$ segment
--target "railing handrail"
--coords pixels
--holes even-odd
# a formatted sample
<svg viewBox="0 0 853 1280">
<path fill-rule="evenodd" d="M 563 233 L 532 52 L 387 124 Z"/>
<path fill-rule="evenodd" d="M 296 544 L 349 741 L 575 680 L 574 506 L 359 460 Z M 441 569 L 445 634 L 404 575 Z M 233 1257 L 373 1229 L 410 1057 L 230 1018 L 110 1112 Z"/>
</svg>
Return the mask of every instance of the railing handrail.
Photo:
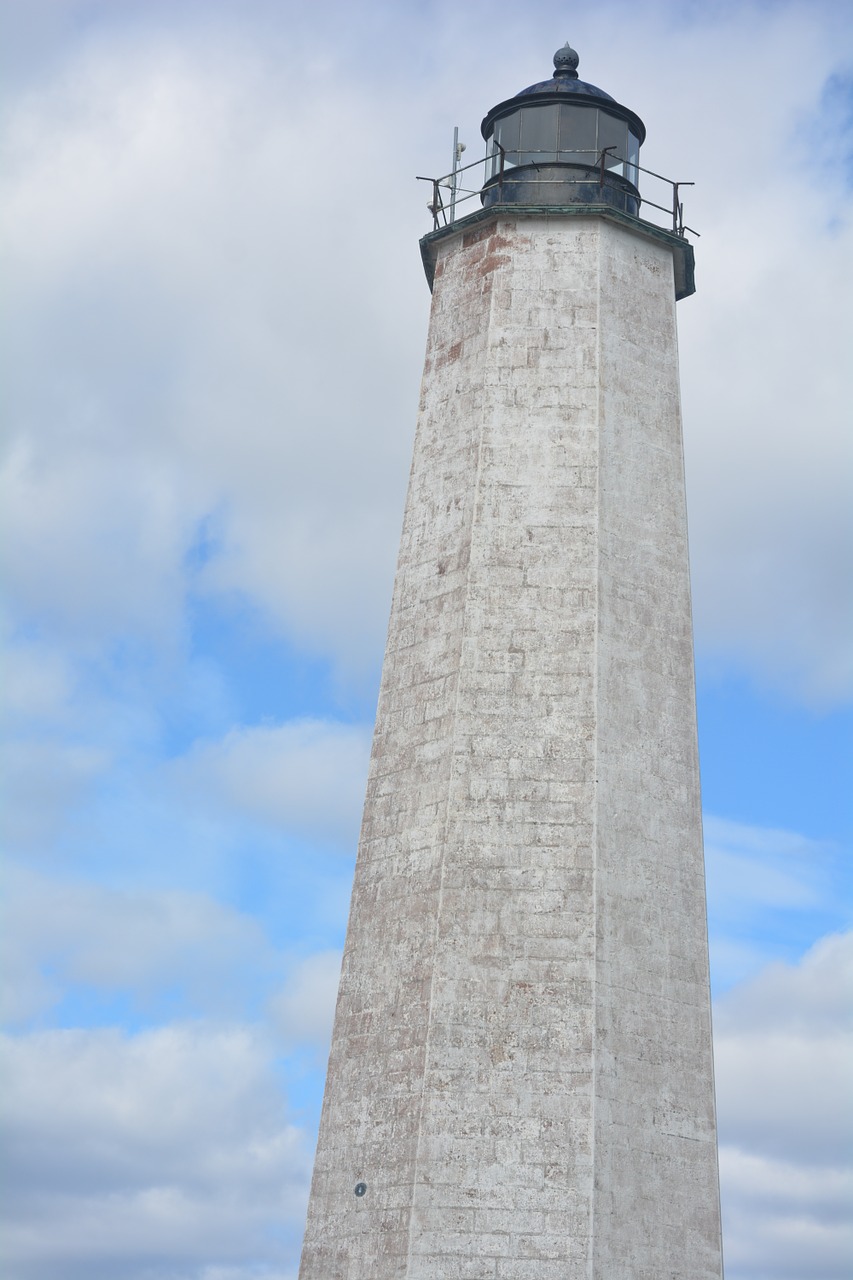
<svg viewBox="0 0 853 1280">
<path fill-rule="evenodd" d="M 608 170 L 605 163 L 608 155 L 612 165 L 621 164 L 636 172 L 645 174 L 672 187 L 672 201 L 669 207 L 659 204 L 640 194 L 640 203 L 672 216 L 672 231 L 682 237 L 687 233 L 698 236 L 698 232 L 685 225 L 683 218 L 683 203 L 680 199 L 680 187 L 696 185 L 694 182 L 672 180 L 633 161 L 614 154 L 615 147 L 607 147 L 598 152 L 595 162 L 584 166 L 590 173 L 583 178 L 536 178 L 535 183 L 542 185 L 568 184 L 577 185 L 589 181 L 589 175 L 598 171 L 600 185 L 604 185 L 604 179 Z M 433 216 L 433 229 L 438 230 L 441 225 L 448 226 L 458 220 L 456 212 L 459 205 L 480 194 L 483 188 L 470 189 L 458 187 L 458 175 L 470 169 L 486 165 L 493 156 L 486 155 L 437 178 L 419 177 L 415 180 L 430 182 L 433 187 L 433 197 L 428 207 Z M 547 156 L 594 155 L 591 149 L 558 150 L 541 148 L 515 148 L 516 153 Z M 498 186 L 503 183 L 507 150 L 494 140 L 500 156 L 498 179 Z M 451 190 L 451 217 L 449 221 L 441 190 L 442 186 Z M 552 160 L 551 163 L 567 163 L 562 160 Z"/>
</svg>

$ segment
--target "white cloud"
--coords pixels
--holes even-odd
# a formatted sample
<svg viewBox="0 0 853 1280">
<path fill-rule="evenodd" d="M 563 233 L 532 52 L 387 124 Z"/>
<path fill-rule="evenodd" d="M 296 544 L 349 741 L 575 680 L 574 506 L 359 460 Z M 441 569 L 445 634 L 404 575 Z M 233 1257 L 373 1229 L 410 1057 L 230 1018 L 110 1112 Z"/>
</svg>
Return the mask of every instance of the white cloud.
<svg viewBox="0 0 853 1280">
<path fill-rule="evenodd" d="M 7 645 L 2 654 L 2 719 L 8 724 L 30 725 L 60 721 L 66 717 L 72 689 L 72 679 L 68 661 L 65 657 L 48 646 L 30 641 L 26 644 Z"/>
<path fill-rule="evenodd" d="M 853 1102 L 849 1086 L 853 1073 L 853 933 L 823 938 L 796 966 L 777 963 L 719 1001 L 715 1011 L 715 1044 L 725 1242 L 729 1273 L 741 1280 L 841 1280 L 853 1262 L 853 1225 L 848 1214 L 853 1178 L 849 1160 L 853 1143 Z"/>
<path fill-rule="evenodd" d="M 192 512 L 182 510 L 185 496 L 176 476 L 156 463 L 140 458 L 131 444 L 129 458 L 112 458 L 95 442 L 74 458 L 73 436 L 54 452 L 47 438 L 37 447 L 33 441 L 18 442 L 9 452 L 0 475 L 5 550 L 3 568 L 8 591 L 25 617 L 37 617 L 66 629 L 72 639 L 98 644 L 115 632 L 155 638 L 172 646 L 180 625 L 184 593 L 179 551 L 191 532 Z M 41 448 L 52 457 L 39 457 Z"/>
<path fill-rule="evenodd" d="M 757 1033 L 770 1029 L 819 1034 L 835 1031 L 853 1020 L 853 934 L 828 935 L 815 943 L 805 960 L 797 967 L 777 961 L 768 966 L 747 985 L 728 994 L 721 1003 L 720 1028 L 747 1026 Z"/>
<path fill-rule="evenodd" d="M 293 1263 L 307 1191 L 309 1163 L 304 1134 L 288 1122 L 267 1045 L 246 1028 L 178 1025 L 130 1037 L 114 1031 L 56 1031 L 2 1040 L 5 1085 L 6 1223 L 4 1230 L 5 1275 L 11 1280 L 41 1280 L 61 1274 L 71 1280 L 100 1275 L 123 1280 L 157 1274 L 196 1280 L 233 1268 L 248 1276 L 281 1277 L 284 1266 Z"/>
<path fill-rule="evenodd" d="M 332 658 L 347 677 L 379 656 L 410 447 L 428 301 L 415 242 L 426 227 L 425 196 L 412 175 L 445 168 L 454 122 L 475 155 L 483 110 L 546 73 L 551 48 L 569 34 L 582 55 L 581 72 L 638 110 L 649 126 L 648 165 L 698 182 L 686 202 L 697 229 L 698 297 L 679 306 L 698 645 L 808 701 L 830 703 L 850 693 L 851 675 L 841 604 L 848 349 L 849 190 L 836 163 L 845 130 L 824 87 L 843 68 L 850 13 L 833 4 L 604 4 L 575 15 L 568 34 L 561 5 L 352 6 L 285 14 L 279 5 L 35 2 L 11 7 L 30 28 L 30 58 L 16 62 L 3 137 L 8 442 L 0 461 L 4 570 L 10 602 L 17 720 L 63 721 L 67 742 L 28 741 L 17 755 L 20 843 L 45 843 L 129 741 L 164 744 L 142 721 L 151 649 L 179 657 L 170 676 L 180 685 L 187 642 L 186 591 L 245 596 L 293 643 Z M 14 1193 L 10 1280 L 284 1279 L 294 1259 L 273 1260 L 282 1215 L 300 1216 L 308 1173 L 300 1138 L 283 1118 L 266 1046 L 245 1030 L 197 1027 L 146 1033 L 56 1032 L 8 1041 Z M 734 1280 L 829 1280 L 847 1273 L 839 1216 L 845 1185 L 827 1103 L 839 1089 L 837 952 L 829 942 L 799 967 L 776 966 L 718 1010 L 719 1075 L 730 1272 Z M 240 967 L 273 964 L 266 941 L 245 917 L 199 895 L 155 890 L 139 894 L 22 879 L 9 933 L 18 1017 L 32 1016 L 76 983 L 153 999 L 176 974 L 202 1011 L 251 997 Z M 368 754 L 364 729 L 310 722 L 246 729 L 201 742 L 168 773 L 199 819 L 191 841 L 172 828 L 181 877 L 194 857 L 212 869 L 211 835 L 223 813 L 352 847 Z M 710 826 L 711 898 L 728 981 L 756 970 L 794 922 L 832 915 L 836 852 L 795 836 Z M 320 1044 L 327 1031 L 338 959 L 328 951 L 296 965 L 269 1011 L 289 1044 Z M 173 847 L 115 803 L 111 851 L 135 841 L 159 877 Z M 78 736 L 82 669 L 109 674 L 114 686 Z M 201 528 L 213 530 L 206 558 L 191 554 Z"/>
<path fill-rule="evenodd" d="M 772 956 L 789 955 L 826 929 L 843 927 L 850 921 L 849 910 L 843 890 L 844 852 L 828 841 L 817 841 L 794 832 L 748 825 L 706 815 L 704 821 L 710 943 L 714 984 L 723 988 L 757 972 Z"/>
<path fill-rule="evenodd" d="M 405 257 L 413 286 L 408 316 L 426 309 L 416 252 L 400 233 L 380 245 L 366 232 L 371 212 L 359 203 L 349 209 L 349 234 L 363 244 L 359 255 L 340 234 L 336 188 L 356 189 L 364 157 L 347 148 L 338 151 L 333 191 L 322 185 L 304 202 L 293 183 L 298 156 L 319 154 L 340 126 L 338 103 L 316 99 L 307 115 L 295 108 L 306 92 L 304 67 L 286 75 L 259 52 L 212 50 L 209 39 L 192 53 L 157 39 L 86 53 L 48 93 L 25 100 L 8 124 L 6 146 L 10 190 L 5 229 L 12 278 L 21 282 L 21 308 L 15 328 L 10 449 L 5 467 L 7 576 L 19 606 L 75 630 L 175 630 L 183 583 L 183 556 L 202 517 L 221 512 L 223 540 L 203 579 L 211 589 L 246 591 L 299 639 L 348 659 L 381 635 L 416 397 L 419 337 L 383 299 Z M 356 84 L 348 95 L 348 130 L 373 140 L 389 127 L 372 95 Z M 40 356 L 49 342 L 51 374 L 45 379 Z M 316 181 L 330 181 L 324 165 Z"/>
<path fill-rule="evenodd" d="M 109 754 L 101 748 L 82 744 L 56 742 L 49 740 L 15 741 L 0 747 L 0 776 L 3 794 L 2 828 L 6 847 L 29 849 L 43 845 L 55 837 L 62 825 L 66 814 L 106 770 L 111 762 Z"/>
<path fill-rule="evenodd" d="M 307 719 L 280 725 L 232 729 L 222 740 L 197 742 L 189 754 L 174 766 L 174 776 L 183 792 L 202 804 L 216 806 L 223 802 L 258 820 L 322 841 L 331 841 L 353 852 L 363 805 L 371 734 L 365 726 Z"/>
<path fill-rule="evenodd" d="M 734 911 L 755 905 L 789 907 L 812 906 L 826 891 L 826 858 L 832 851 L 831 846 L 790 831 L 754 826 L 706 815 L 704 822 L 706 853 L 709 859 L 709 894 L 713 909 Z"/>
<path fill-rule="evenodd" d="M 52 1007 L 65 993 L 80 985 L 108 993 L 126 993 L 142 1012 L 178 1002 L 201 1013 L 220 1014 L 242 1008 L 273 979 L 278 962 L 259 922 L 202 894 L 174 890 L 124 891 L 102 885 L 58 880 L 10 866 L 4 872 L 4 925 L 2 933 L 2 1009 L 4 1019 L 22 1023 Z"/>
<path fill-rule="evenodd" d="M 724 1245 L 727 1275 L 734 1280 L 848 1280 L 853 1253 L 853 1234 L 849 1221 L 849 1208 L 853 1187 L 853 1175 L 847 1170 L 812 1168 L 746 1156 L 735 1149 L 724 1147 L 720 1152 L 721 1176 L 724 1192 Z"/>
<path fill-rule="evenodd" d="M 853 337 L 846 299 L 853 256 L 853 193 L 837 159 L 850 151 L 850 121 L 840 97 L 833 101 L 826 93 L 832 75 L 850 76 L 841 48 L 849 43 L 849 16 L 825 7 L 819 17 L 804 6 L 788 5 L 774 11 L 751 9 L 733 18 L 724 56 L 728 81 L 749 87 L 747 100 L 729 114 L 712 109 L 713 79 L 700 76 L 674 133 L 698 186 L 687 196 L 702 237 L 696 244 L 698 295 L 679 310 L 696 631 L 701 652 L 722 655 L 760 680 L 813 704 L 826 705 L 849 698 L 853 689 L 853 615 L 844 583 L 850 576 L 851 527 L 848 477 L 852 458 L 846 419 L 850 394 L 849 351 Z M 772 89 L 787 50 L 796 47 L 798 71 L 781 94 Z"/>
<path fill-rule="evenodd" d="M 416 256 L 424 199 L 411 174 L 443 167 L 454 116 L 476 153 L 476 123 L 484 109 L 548 68 L 541 42 L 557 9 L 542 3 L 539 27 L 507 7 L 488 60 L 469 54 L 484 10 L 432 6 L 430 18 L 387 10 L 387 43 L 377 47 L 363 24 L 341 11 L 345 35 L 334 41 L 307 21 L 283 33 L 262 5 L 244 27 L 226 7 L 192 40 L 193 13 L 179 26 L 104 24 L 101 39 L 70 46 L 60 74 L 15 99 L 6 134 L 8 276 L 21 286 L 12 341 L 12 446 L 6 466 L 7 570 L 19 607 L 98 634 L 130 628 L 161 638 L 179 627 L 186 551 L 202 518 L 219 512 L 222 538 L 200 579 L 208 590 L 246 592 L 298 643 L 333 655 L 348 671 L 377 653 L 381 641 L 411 437 L 428 298 Z M 830 5 L 726 6 L 685 14 L 662 4 L 576 15 L 583 72 L 638 108 L 649 123 L 648 163 L 698 180 L 688 206 L 698 227 L 699 296 L 680 308 L 699 643 L 809 699 L 836 700 L 851 688 L 838 551 L 843 546 L 845 373 L 849 190 L 827 158 L 843 147 L 844 121 L 823 90 L 841 64 L 845 17 Z M 728 111 L 720 101 L 718 62 L 701 54 L 710 33 L 739 95 Z M 797 75 L 778 76 L 796 48 Z M 672 76 L 647 74 L 665 60 Z M 420 56 L 411 67 L 412 27 Z"/>
<path fill-rule="evenodd" d="M 270 1016 L 285 1044 L 311 1044 L 324 1054 L 330 1041 L 341 968 L 341 951 L 329 950 L 308 956 L 293 967 L 286 985 L 270 1002 Z"/>
</svg>

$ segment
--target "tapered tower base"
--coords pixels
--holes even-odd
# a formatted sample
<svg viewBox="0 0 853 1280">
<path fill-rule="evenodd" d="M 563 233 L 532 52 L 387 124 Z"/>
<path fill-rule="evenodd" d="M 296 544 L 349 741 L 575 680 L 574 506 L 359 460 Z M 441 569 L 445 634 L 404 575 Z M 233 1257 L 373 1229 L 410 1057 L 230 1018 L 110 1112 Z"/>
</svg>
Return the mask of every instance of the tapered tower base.
<svg viewBox="0 0 853 1280">
<path fill-rule="evenodd" d="M 303 1280 L 719 1280 L 721 1269 L 704 884 L 675 318 L 673 247 L 652 235 L 601 215 L 497 213 L 450 230 L 434 243 L 434 295 L 422 396 L 302 1265 Z"/>
</svg>

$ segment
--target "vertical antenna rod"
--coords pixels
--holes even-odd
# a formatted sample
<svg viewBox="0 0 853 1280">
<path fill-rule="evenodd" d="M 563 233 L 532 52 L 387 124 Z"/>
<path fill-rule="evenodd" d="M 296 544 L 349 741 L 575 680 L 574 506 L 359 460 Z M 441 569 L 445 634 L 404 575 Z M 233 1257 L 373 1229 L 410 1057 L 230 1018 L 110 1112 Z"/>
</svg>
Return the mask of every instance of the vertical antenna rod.
<svg viewBox="0 0 853 1280">
<path fill-rule="evenodd" d="M 459 132 L 458 127 L 454 127 L 453 144 L 453 153 L 451 177 L 451 195 L 450 218 L 451 223 L 455 221 L 455 213 L 457 186 L 457 173 L 460 154 L 460 150 L 458 138 Z"/>
</svg>

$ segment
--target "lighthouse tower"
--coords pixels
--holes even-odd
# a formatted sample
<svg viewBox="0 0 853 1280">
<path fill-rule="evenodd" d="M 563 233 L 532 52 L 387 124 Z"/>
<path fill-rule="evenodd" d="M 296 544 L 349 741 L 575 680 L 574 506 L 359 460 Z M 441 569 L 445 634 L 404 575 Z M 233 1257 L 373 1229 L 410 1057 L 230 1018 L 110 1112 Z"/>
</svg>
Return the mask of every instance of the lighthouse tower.
<svg viewBox="0 0 853 1280">
<path fill-rule="evenodd" d="M 692 292 L 692 251 L 677 226 L 664 230 L 643 218 L 637 179 L 645 126 L 633 112 L 577 76 L 577 54 L 567 46 L 556 54 L 554 75 L 493 108 L 483 121 L 488 166 L 476 213 L 437 227 L 421 244 L 433 298 L 420 408 L 301 1270 L 300 1280 L 720 1280 L 721 1258 L 704 881 L 675 312 L 676 299 Z"/>
</svg>

